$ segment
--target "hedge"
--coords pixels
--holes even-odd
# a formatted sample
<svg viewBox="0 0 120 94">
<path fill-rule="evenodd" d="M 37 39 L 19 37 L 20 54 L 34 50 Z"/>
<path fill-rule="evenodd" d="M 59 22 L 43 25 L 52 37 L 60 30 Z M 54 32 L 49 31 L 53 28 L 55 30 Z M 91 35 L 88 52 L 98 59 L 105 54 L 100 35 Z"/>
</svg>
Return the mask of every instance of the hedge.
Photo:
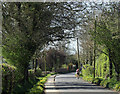
<svg viewBox="0 0 120 94">
<path fill-rule="evenodd" d="M 85 76 L 87 77 L 83 77 L 83 79 L 92 83 L 103 86 L 103 87 L 113 89 L 117 91 L 120 91 L 120 82 L 118 81 L 114 78 L 109 79 L 97 78 L 93 79 L 95 78 L 91 77 Z"/>
<path fill-rule="evenodd" d="M 42 94 L 44 91 L 44 85 L 47 80 L 47 78 L 54 74 L 55 73 L 51 73 L 51 74 L 46 75 L 48 76 L 42 77 L 38 77 L 38 79 L 41 79 L 32 87 L 34 88 L 31 88 L 28 94 Z"/>
</svg>

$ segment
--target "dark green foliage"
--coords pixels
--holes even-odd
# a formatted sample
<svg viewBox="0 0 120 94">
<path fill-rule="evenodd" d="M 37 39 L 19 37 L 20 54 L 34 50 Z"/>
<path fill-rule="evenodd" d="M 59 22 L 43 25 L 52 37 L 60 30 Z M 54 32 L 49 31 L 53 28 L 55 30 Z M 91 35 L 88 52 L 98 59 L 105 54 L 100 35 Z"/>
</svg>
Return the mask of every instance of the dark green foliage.
<svg viewBox="0 0 120 94">
<path fill-rule="evenodd" d="M 97 20 L 96 18 L 97 23 L 96 32 L 95 34 L 94 30 L 89 33 L 91 34 L 93 39 L 96 41 L 97 45 L 101 45 L 100 46 L 105 48 L 106 50 L 106 52 L 103 51 L 105 55 L 106 54 L 108 56 L 109 60 L 109 67 L 110 71 L 109 76 L 111 79 L 113 75 L 113 70 L 112 72 L 113 66 L 115 67 L 115 71 L 117 74 L 118 81 L 120 78 L 119 76 L 120 72 L 120 66 L 119 61 L 120 63 L 120 57 L 119 59 L 120 55 L 119 51 L 120 47 L 120 43 L 119 30 L 120 28 L 118 28 L 119 26 L 119 19 L 117 18 L 120 18 L 118 15 L 118 8 L 116 7 L 119 7 L 117 3 L 115 4 L 110 4 L 109 10 L 104 11 L 103 10 L 101 14 L 102 14 L 100 18 L 100 20 Z"/>
<path fill-rule="evenodd" d="M 100 84 L 103 79 L 101 78 L 97 78 L 93 79 L 92 83 L 99 85 L 100 85 Z"/>
<path fill-rule="evenodd" d="M 38 77 L 39 81 L 29 90 L 30 91 L 25 93 L 29 94 L 42 94 L 44 89 L 44 85 L 47 80 L 48 79 L 46 78 L 50 76 L 55 73 L 50 73 L 52 74 L 47 74 L 47 76 L 43 77 Z"/>
<path fill-rule="evenodd" d="M 13 94 L 24 94 L 25 92 L 29 92 L 29 91 L 33 86 L 35 84 L 39 81 L 33 77 L 29 78 L 30 79 L 26 82 L 22 82 L 20 83 L 18 82 L 13 90 Z"/>
<path fill-rule="evenodd" d="M 85 76 L 87 77 L 83 77 L 84 80 L 88 81 L 97 85 L 100 85 L 105 87 L 106 88 L 114 89 L 118 91 L 120 91 L 120 82 L 116 80 L 116 78 L 107 79 L 99 78 L 95 78 L 95 79 L 91 77 Z"/>
<path fill-rule="evenodd" d="M 64 52 L 65 51 L 59 50 L 57 50 L 53 48 L 54 49 L 50 49 L 45 53 L 47 54 L 46 58 L 47 70 L 50 71 L 52 70 L 53 67 L 55 72 L 57 68 L 58 69 L 63 65 L 61 64 L 65 64 L 66 56 Z M 43 63 L 45 63 L 44 61 Z"/>
<path fill-rule="evenodd" d="M 42 74 L 42 70 L 38 67 L 36 70 L 36 72 L 34 72 L 37 77 L 40 77 Z"/>
<path fill-rule="evenodd" d="M 5 2 L 7 3 L 2 3 L 3 8 L 2 6 L 3 22 L 3 28 L 2 32 L 3 36 L 3 51 L 2 55 L 6 60 L 7 62 L 16 66 L 20 72 L 24 75 L 24 79 L 27 80 L 28 78 L 28 69 L 29 63 L 36 51 L 37 50 L 42 50 L 44 45 L 49 44 L 49 42 L 52 42 L 57 40 L 61 40 L 67 36 L 68 35 L 70 36 L 70 34 L 67 34 L 66 35 L 62 29 L 67 25 L 58 24 L 61 22 L 59 21 L 56 25 L 57 19 L 63 20 L 61 19 L 66 19 L 66 18 L 59 16 L 56 14 L 63 15 L 64 13 L 64 11 L 63 10 L 61 14 L 61 9 L 59 10 L 56 3 L 37 3 L 15 2 Z M 57 61 L 61 62 L 61 58 L 58 58 L 60 59 L 55 60 L 55 66 L 60 66 L 60 64 L 58 65 Z M 65 4 L 63 3 L 59 5 L 62 7 Z M 60 56 L 61 54 L 58 56 L 65 58 L 62 56 Z M 59 12 L 57 11 L 56 10 L 56 9 L 60 11 Z M 68 18 L 67 16 L 67 20 L 69 21 Z M 49 69 L 50 68 L 51 70 L 51 67 L 47 68 Z M 57 17 L 53 17 L 56 16 L 57 15 Z M 70 18 L 71 20 L 71 15 Z"/>
<path fill-rule="evenodd" d="M 31 59 L 31 58 L 39 45 L 42 49 L 42 47 L 46 42 L 48 40 L 43 36 L 47 31 L 47 27 L 49 27 L 50 23 L 51 20 L 50 15 L 53 15 L 47 9 L 43 9 L 45 8 L 45 5 L 41 3 L 32 3 L 34 4 L 29 3 L 17 2 L 19 3 L 15 2 L 17 3 L 3 3 L 3 51 L 2 49 L 3 53 L 2 54 L 4 58 L 5 58 L 7 62 L 15 65 L 18 69 L 24 76 L 24 79 L 27 80 L 28 78 L 28 70 L 29 62 Z M 41 25 L 43 28 L 40 29 Z M 47 14 L 48 12 L 49 14 L 49 15 Z M 41 39 L 38 38 L 41 37 Z M 40 7 L 40 11 L 39 9 Z M 12 8 L 12 12 L 11 10 Z M 7 15 L 6 13 L 7 11 Z M 42 38 L 44 37 L 44 39 Z M 47 16 L 44 16 L 45 15 Z M 43 25 L 45 26 L 42 26 Z"/>
<path fill-rule="evenodd" d="M 115 86 L 118 90 L 119 86 L 119 85 L 120 82 L 115 79 L 116 78 L 112 78 L 110 79 L 103 79 L 100 84 L 101 85 L 107 88 L 115 89 Z M 117 85 L 118 83 L 118 86 L 115 85 Z"/>
<path fill-rule="evenodd" d="M 80 77 L 84 77 L 83 76 L 80 72 Z"/>
<path fill-rule="evenodd" d="M 15 81 L 14 76 L 15 78 L 15 74 L 14 73 L 16 72 L 16 68 L 13 66 L 11 66 L 7 64 L 2 64 L 2 92 L 6 93 L 10 93 L 12 91 L 13 87 L 13 82 Z"/>
<path fill-rule="evenodd" d="M 35 74 L 33 69 L 29 69 L 28 72 L 29 77 L 34 77 L 35 75 Z"/>
<path fill-rule="evenodd" d="M 41 94 L 43 92 L 44 88 L 44 84 L 47 80 L 47 76 L 48 77 L 54 74 L 55 73 L 50 73 L 52 74 L 49 74 L 45 77 L 38 77 L 32 76 L 34 77 L 29 77 L 29 78 L 28 82 L 25 82 L 17 83 L 12 92 L 14 94 L 39 94 L 37 93 Z"/>
<path fill-rule="evenodd" d="M 35 74 L 33 69 L 29 70 L 29 80 L 25 82 L 21 79 L 23 79 L 23 75 L 21 74 L 19 74 L 21 73 L 17 71 L 16 67 L 6 64 L 3 63 L 2 66 L 2 72 L 3 70 L 2 74 L 3 72 L 2 80 L 3 88 L 2 86 L 3 90 L 2 88 L 2 94 L 7 93 L 7 94 L 11 93 L 16 94 L 24 94 L 25 92 L 29 94 L 28 91 L 29 93 L 32 89 L 30 88 L 33 88 L 33 84 L 34 86 L 35 84 L 34 89 L 32 92 L 35 90 L 37 92 L 38 90 L 40 94 L 41 90 L 43 93 L 44 86 L 45 81 L 46 83 L 47 77 L 48 77 L 54 74 L 54 73 L 49 74 L 45 77 L 39 77 L 39 79 L 37 78 L 36 80 L 35 75 L 37 76 L 41 75 L 42 70 L 41 72 L 41 70 L 37 68 L 37 70 Z"/>
<path fill-rule="evenodd" d="M 115 84 L 119 83 L 118 82 L 116 78 L 111 78 L 109 81 L 109 83 L 108 87 L 113 89 L 115 86 Z"/>
<path fill-rule="evenodd" d="M 104 86 L 104 87 L 108 88 L 109 82 L 109 80 L 105 79 L 102 80 L 104 81 L 101 81 L 100 85 Z"/>
<path fill-rule="evenodd" d="M 14 87 L 15 87 L 17 83 L 22 81 L 24 76 L 17 70 L 17 68 L 8 64 L 3 63 L 2 66 L 2 83 L 3 91 L 2 89 L 3 93 L 11 93 L 12 92 Z"/>
</svg>

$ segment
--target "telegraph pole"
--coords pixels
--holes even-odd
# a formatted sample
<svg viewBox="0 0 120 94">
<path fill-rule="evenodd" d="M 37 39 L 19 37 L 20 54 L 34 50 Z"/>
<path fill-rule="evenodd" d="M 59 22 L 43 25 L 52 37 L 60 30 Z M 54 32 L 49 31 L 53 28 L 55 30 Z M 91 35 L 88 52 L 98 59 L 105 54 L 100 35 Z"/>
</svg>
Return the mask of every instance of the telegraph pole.
<svg viewBox="0 0 120 94">
<path fill-rule="evenodd" d="M 95 60 L 96 54 L 96 40 L 94 40 L 94 79 L 95 77 L 95 68 L 96 58 Z M 96 37 L 96 17 L 95 19 L 95 39 Z"/>
<path fill-rule="evenodd" d="M 79 46 L 78 37 L 77 40 L 77 49 L 78 55 L 77 53 L 78 59 L 78 70 L 80 68 L 80 64 L 79 57 Z"/>
</svg>

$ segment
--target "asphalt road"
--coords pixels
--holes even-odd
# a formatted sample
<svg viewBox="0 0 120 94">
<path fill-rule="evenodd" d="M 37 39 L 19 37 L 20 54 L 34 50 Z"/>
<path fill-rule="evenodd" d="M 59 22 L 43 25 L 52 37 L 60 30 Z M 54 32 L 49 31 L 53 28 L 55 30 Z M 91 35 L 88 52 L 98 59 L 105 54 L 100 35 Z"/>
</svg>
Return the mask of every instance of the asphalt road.
<svg viewBox="0 0 120 94">
<path fill-rule="evenodd" d="M 54 76 L 52 76 L 50 77 L 45 85 L 45 94 L 120 94 L 116 92 L 102 87 L 100 86 L 94 85 L 96 84 L 91 84 L 87 82 L 86 82 L 80 78 L 81 79 L 76 79 L 74 71 L 73 73 L 64 74 L 60 74 L 55 77 L 55 82 L 54 80 Z"/>
</svg>

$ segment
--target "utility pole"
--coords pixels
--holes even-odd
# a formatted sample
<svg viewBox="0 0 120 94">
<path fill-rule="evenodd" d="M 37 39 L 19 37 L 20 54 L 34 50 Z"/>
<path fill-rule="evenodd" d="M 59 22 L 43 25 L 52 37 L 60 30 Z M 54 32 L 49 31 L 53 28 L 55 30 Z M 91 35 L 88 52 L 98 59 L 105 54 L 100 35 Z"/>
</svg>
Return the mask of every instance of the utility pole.
<svg viewBox="0 0 120 94">
<path fill-rule="evenodd" d="M 78 37 L 77 40 L 77 48 L 78 56 L 77 54 L 78 58 L 78 70 L 80 68 L 80 64 L 79 57 L 79 46 Z"/>
<path fill-rule="evenodd" d="M 95 59 L 96 55 L 96 40 L 94 40 L 94 79 L 95 77 L 95 69 L 96 57 Z M 96 37 L 96 17 L 95 19 L 95 39 Z"/>
</svg>

